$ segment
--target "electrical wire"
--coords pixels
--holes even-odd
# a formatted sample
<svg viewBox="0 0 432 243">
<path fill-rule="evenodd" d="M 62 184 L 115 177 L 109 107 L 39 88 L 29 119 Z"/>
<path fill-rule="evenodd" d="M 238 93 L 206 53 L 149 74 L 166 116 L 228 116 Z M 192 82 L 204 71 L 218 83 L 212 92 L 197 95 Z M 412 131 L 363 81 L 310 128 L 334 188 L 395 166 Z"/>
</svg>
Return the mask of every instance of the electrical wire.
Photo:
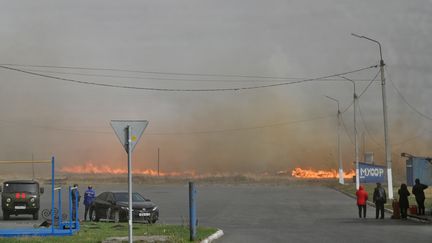
<svg viewBox="0 0 432 243">
<path fill-rule="evenodd" d="M 3 123 L 9 124 L 15 126 L 33 127 L 34 128 L 50 130 L 66 132 L 88 133 L 97 134 L 112 134 L 112 132 L 104 131 L 91 130 L 79 129 L 72 129 L 64 128 L 49 126 L 40 125 L 23 123 L 24 122 L 20 122 L 5 120 L 1 119 L 0 122 Z"/>
<path fill-rule="evenodd" d="M 343 118 L 342 114 L 340 117 L 345 133 L 349 139 L 352 145 L 354 145 L 354 141 L 353 140 L 349 134 L 348 130 L 345 123 L 343 119 Z"/>
<path fill-rule="evenodd" d="M 360 99 L 363 94 L 368 90 L 371 85 L 376 79 L 380 73 L 380 71 L 378 71 L 374 77 L 368 84 L 360 94 L 360 95 L 357 96 L 358 99 Z"/>
<path fill-rule="evenodd" d="M 215 77 L 234 78 L 242 78 L 265 79 L 270 79 L 287 80 L 293 78 L 285 77 L 268 76 L 250 75 L 244 75 L 222 74 L 214 74 L 192 73 L 170 72 L 149 71 L 135 70 L 126 69 L 104 68 L 78 67 L 68 66 L 43 65 L 37 65 L 15 64 L 0 64 L 0 66 L 6 66 L 27 67 L 44 68 L 67 69 L 83 70 L 96 71 L 106 71 L 121 72 L 136 73 L 149 74 L 164 75 L 187 76 Z M 373 66 L 377 68 L 377 65 Z"/>
<path fill-rule="evenodd" d="M 425 130 L 423 129 L 424 130 L 420 130 L 415 136 L 411 137 L 408 138 L 399 142 L 395 143 L 392 144 L 392 147 L 398 147 L 406 143 L 411 142 L 411 141 L 416 139 L 425 135 Z M 426 131 L 426 133 L 431 133 L 430 131 Z"/>
<path fill-rule="evenodd" d="M 361 95 L 356 96 L 357 99 L 361 99 L 359 98 L 368 90 L 371 85 L 376 79 L 377 78 L 379 73 L 381 72 L 379 70 L 374 77 L 370 80 L 368 84 L 363 90 L 360 94 Z M 341 113 L 345 113 L 354 103 L 354 99 L 342 112 L 341 110 Z M 342 76 L 340 76 L 346 80 L 350 81 L 354 83 L 356 81 Z"/>
<path fill-rule="evenodd" d="M 306 119 L 289 121 L 282 122 L 264 125 L 238 128 L 233 128 L 213 130 L 194 131 L 180 132 L 168 132 L 164 133 L 160 132 L 152 133 L 150 132 L 146 132 L 145 135 L 151 135 L 155 136 L 166 135 L 190 135 L 209 134 L 244 131 L 247 130 L 253 130 L 270 128 L 274 127 L 285 126 L 294 124 L 298 124 L 308 122 L 325 119 L 332 117 L 330 114 L 326 116 L 320 116 Z M 59 131 L 66 132 L 87 133 L 92 134 L 112 134 L 112 132 L 108 131 L 87 130 L 81 129 L 71 129 L 54 127 L 38 125 L 30 125 L 26 124 L 25 123 L 26 127 L 31 127 L 43 129 Z M 25 124 L 20 124 L 16 122 L 4 120 L 0 120 L 0 122 L 4 123 L 8 123 L 14 125 L 23 125 Z"/>
<path fill-rule="evenodd" d="M 325 119 L 332 117 L 331 115 L 326 115 L 328 116 L 321 116 L 308 119 L 291 121 L 284 122 L 266 125 L 249 127 L 240 128 L 224 129 L 216 130 L 204 131 L 186 132 L 164 133 L 147 133 L 150 135 L 183 135 L 204 134 L 219 133 L 234 132 L 248 130 L 252 130 L 268 128 L 282 126 L 307 122 Z"/>
<path fill-rule="evenodd" d="M 143 87 L 130 86 L 113 84 L 99 83 L 66 78 L 56 76 L 48 75 L 16 68 L 12 68 L 4 65 L 0 65 L 0 68 L 32 75 L 37 76 L 69 82 L 88 85 L 107 87 L 115 88 L 130 89 L 140 90 L 155 91 L 166 91 L 171 92 L 175 91 L 180 92 L 200 92 L 223 91 L 230 91 L 249 90 L 256 89 L 273 87 L 306 82 L 316 81 L 339 76 L 358 72 L 377 67 L 377 65 L 371 66 L 366 67 L 342 73 L 324 76 L 316 78 L 312 78 L 295 81 L 255 86 L 249 86 L 233 88 L 226 88 L 204 89 L 181 89 L 165 88 Z"/>
<path fill-rule="evenodd" d="M 358 102 L 358 109 L 360 118 L 362 122 L 362 124 L 367 134 L 371 140 L 377 147 L 379 149 L 384 151 L 384 147 L 380 144 L 377 141 L 368 128 L 368 127 L 365 121 L 361 107 L 360 102 Z"/>
<path fill-rule="evenodd" d="M 396 86 L 392 80 L 390 75 L 388 71 L 386 69 L 386 72 L 388 75 L 391 86 L 395 89 L 396 92 L 400 97 L 405 104 L 417 114 L 421 117 L 422 117 L 428 120 L 432 120 L 432 117 L 429 116 L 423 113 L 416 108 L 408 102 L 406 98 L 404 97 L 400 91 Z"/>
<path fill-rule="evenodd" d="M 252 83 L 262 82 L 266 83 L 273 82 L 278 82 L 281 80 L 270 79 L 266 80 L 250 79 L 240 79 L 236 80 L 232 79 L 213 79 L 179 78 L 155 77 L 130 76 L 102 74 L 84 73 L 70 72 L 54 71 L 48 70 L 23 69 L 23 70 L 33 72 L 43 73 L 60 74 L 72 75 L 81 76 L 96 77 L 129 79 L 151 80 L 164 81 L 171 81 L 194 82 L 214 82 L 239 83 L 243 83 L 247 82 Z M 302 80 L 308 78 L 292 77 L 286 77 L 285 80 Z M 344 79 L 325 79 L 325 81 L 341 81 Z M 369 82 L 369 80 L 357 79 L 356 82 Z"/>
<path fill-rule="evenodd" d="M 261 80 L 253 79 L 255 80 L 247 79 L 240 80 L 216 79 L 206 79 L 200 78 L 202 79 L 190 78 L 177 78 L 157 77 L 153 77 L 131 76 L 116 75 L 102 74 L 81 73 L 73 72 L 64 72 L 58 71 L 42 70 L 26 69 L 22 70 L 33 72 L 44 73 L 60 74 L 73 75 L 81 76 L 98 77 L 111 78 L 134 79 L 149 80 L 168 81 L 173 81 L 196 82 L 225 82 L 232 83 L 237 82 L 241 83 L 248 82 L 278 82 L 278 80 L 271 79 L 267 80 Z M 298 80 L 303 78 L 286 78 L 286 80 Z"/>
<path fill-rule="evenodd" d="M 372 142 L 376 145 L 379 150 L 385 151 L 384 148 L 384 146 L 380 144 L 377 140 L 372 134 L 368 128 L 368 127 L 365 121 L 361 107 L 360 102 L 358 107 L 359 109 L 359 114 L 364 128 L 367 134 L 370 138 Z M 391 144 L 392 148 L 399 146 L 415 139 L 424 135 L 425 134 L 421 131 L 414 136 L 398 142 L 392 143 Z"/>
</svg>

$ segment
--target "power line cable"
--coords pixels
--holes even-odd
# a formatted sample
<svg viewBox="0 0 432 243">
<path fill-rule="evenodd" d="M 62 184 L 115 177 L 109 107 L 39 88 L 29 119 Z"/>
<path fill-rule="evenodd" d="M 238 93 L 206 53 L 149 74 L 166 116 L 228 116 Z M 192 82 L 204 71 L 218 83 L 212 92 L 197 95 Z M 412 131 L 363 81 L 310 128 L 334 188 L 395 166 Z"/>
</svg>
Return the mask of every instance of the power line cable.
<svg viewBox="0 0 432 243">
<path fill-rule="evenodd" d="M 350 105 L 348 105 L 342 112 L 341 110 L 341 114 L 342 114 L 348 111 L 351 106 L 352 108 L 354 101 L 351 101 Z"/>
<path fill-rule="evenodd" d="M 416 108 L 407 101 L 405 97 L 404 97 L 400 91 L 396 86 L 390 77 L 391 77 L 388 71 L 386 71 L 389 78 L 390 83 L 395 90 L 396 92 L 401 98 L 406 105 L 421 117 L 426 118 L 424 119 L 432 120 L 432 117 L 429 116 L 423 113 Z"/>
<path fill-rule="evenodd" d="M 211 134 L 218 133 L 235 132 L 249 130 L 264 129 L 273 127 L 284 126 L 303 123 L 318 120 L 327 119 L 333 116 L 328 115 L 326 116 L 320 116 L 306 119 L 289 121 L 282 122 L 264 125 L 238 128 L 221 129 L 213 130 L 194 131 L 180 132 L 172 132 L 160 133 L 162 132 L 156 133 L 146 132 L 145 135 L 188 135 Z M 50 130 L 60 131 L 67 132 L 88 133 L 93 134 L 113 134 L 109 131 L 83 130 L 85 129 L 72 129 L 53 127 L 49 126 L 35 125 L 29 125 L 32 127 Z M 0 122 L 4 123 L 8 123 L 14 125 L 23 125 L 16 122 L 4 120 L 0 120 Z"/>
<path fill-rule="evenodd" d="M 1 123 L 4 123 L 9 124 L 14 126 L 18 126 L 31 127 L 41 129 L 52 130 L 56 131 L 69 132 L 85 133 L 100 134 L 108 134 L 111 132 L 105 131 L 90 130 L 80 129 L 73 129 L 57 127 L 40 125 L 34 124 L 27 124 L 23 122 L 12 121 L 6 120 L 0 120 Z"/>
<path fill-rule="evenodd" d="M 236 80 L 230 79 L 208 79 L 200 78 L 202 79 L 192 78 L 184 78 L 158 77 L 153 77 L 131 76 L 118 75 L 102 74 L 83 73 L 71 72 L 53 71 L 47 70 L 22 69 L 29 72 L 47 73 L 58 74 L 75 75 L 79 76 L 100 77 L 114 78 L 131 79 L 151 80 L 166 81 L 174 81 L 197 82 L 242 82 L 240 83 L 249 82 L 278 82 L 279 80 L 270 79 L 268 80 L 246 79 L 240 79 Z M 302 78 L 285 78 L 288 80 L 297 80 Z"/>
<path fill-rule="evenodd" d="M 360 94 L 360 95 L 357 96 L 358 99 L 360 99 L 363 94 L 368 90 L 371 85 L 376 79 L 380 73 L 380 71 L 378 71 L 374 77 L 363 90 Z"/>
<path fill-rule="evenodd" d="M 370 80 L 367 86 L 363 90 L 360 94 L 360 95 L 357 96 L 357 99 L 359 99 L 368 89 L 371 85 L 376 79 L 377 78 L 379 73 L 381 72 L 379 70 L 374 77 Z M 354 99 L 342 112 L 341 110 L 341 113 L 345 113 L 354 103 Z M 350 81 L 354 83 L 356 81 L 351 79 L 350 79 L 343 76 L 340 76 L 344 79 L 348 81 Z"/>
<path fill-rule="evenodd" d="M 366 132 L 371 139 L 373 143 L 377 146 L 377 148 L 383 151 L 384 151 L 384 146 L 380 144 L 377 140 L 372 134 L 368 128 L 368 127 L 364 119 L 364 118 L 360 103 L 359 104 L 359 113 L 364 129 L 365 127 Z M 424 135 L 424 134 L 421 130 L 420 133 L 416 133 L 418 134 L 414 136 L 398 142 L 390 144 L 393 146 L 399 146 L 410 141 L 415 139 Z"/>
<path fill-rule="evenodd" d="M 349 139 L 352 145 L 354 145 L 354 141 L 353 140 L 349 134 L 347 127 L 343 119 L 343 116 L 340 116 L 341 121 L 344 129 L 345 133 Z"/>
<path fill-rule="evenodd" d="M 282 77 L 270 76 L 248 75 L 222 74 L 213 74 L 193 73 L 171 72 L 150 71 L 134 70 L 127 69 L 105 68 L 79 67 L 69 66 L 42 65 L 37 65 L 15 64 L 0 64 L 2 66 L 30 67 L 41 68 L 69 69 L 82 70 L 88 70 L 93 71 L 97 70 L 102 71 L 125 72 L 132 73 L 138 73 L 149 74 L 164 75 L 187 76 L 215 77 L 236 78 L 243 78 L 264 79 L 271 79 L 286 80 L 292 78 Z"/>
<path fill-rule="evenodd" d="M 377 146 L 377 148 L 384 151 L 384 149 L 382 145 L 377 142 L 377 141 L 368 128 L 368 127 L 365 121 L 361 107 L 360 102 L 358 102 L 358 109 L 360 117 L 361 120 L 364 128 L 367 134 L 370 138 L 373 143 Z"/>
<path fill-rule="evenodd" d="M 25 71 L 41 73 L 63 74 L 70 75 L 84 76 L 95 77 L 120 78 L 125 79 L 134 79 L 149 80 L 172 81 L 195 82 L 226 82 L 231 83 L 240 82 L 238 83 L 251 82 L 255 83 L 258 82 L 263 82 L 267 83 L 272 82 L 278 82 L 281 80 L 270 79 L 266 80 L 250 79 L 240 79 L 236 80 L 230 79 L 206 79 L 200 78 L 202 79 L 190 78 L 177 78 L 155 77 L 129 76 L 118 75 L 100 74 L 85 73 L 69 72 L 56 71 L 46 70 L 23 69 Z M 285 80 L 303 80 L 308 78 L 292 77 L 286 77 Z M 344 79 L 325 79 L 325 81 L 341 81 Z M 356 82 L 365 82 L 365 81 L 369 82 L 369 80 L 357 79 Z"/>
<path fill-rule="evenodd" d="M 425 130 L 423 129 L 424 130 L 420 130 L 415 136 L 411 137 L 408 138 L 399 142 L 395 143 L 392 144 L 392 147 L 397 147 L 416 139 L 425 135 Z M 431 131 L 426 131 L 426 133 L 431 133 Z"/>
<path fill-rule="evenodd" d="M 249 127 L 239 128 L 225 129 L 215 130 L 203 131 L 187 132 L 165 133 L 147 133 L 150 135 L 183 135 L 204 134 L 219 133 L 234 132 L 248 130 L 252 130 L 268 128 L 296 124 L 313 121 L 318 120 L 327 119 L 331 117 L 333 117 L 329 115 L 325 116 L 321 116 L 308 119 L 290 121 L 272 124 L 266 125 Z"/>
<path fill-rule="evenodd" d="M 358 105 L 359 110 L 359 114 L 364 128 L 365 128 L 366 132 L 371 139 L 373 143 L 377 146 L 378 149 L 384 151 L 384 149 L 382 145 L 378 143 L 368 128 L 367 124 L 366 124 L 360 104 L 360 102 L 358 102 L 359 106 Z M 399 146 L 415 139 L 419 137 L 425 135 L 421 133 L 415 136 L 396 143 L 393 143 L 390 145 L 395 146 Z M 380 73 L 380 71 L 378 71 L 376 75 L 374 77 L 360 94 L 358 97 L 359 98 L 368 90 L 371 85 L 376 79 Z M 391 78 L 390 78 L 389 79 L 392 85 L 396 90 L 400 96 L 404 99 L 404 98 L 399 91 L 392 81 Z M 351 103 L 342 113 L 344 112 L 353 105 L 353 101 Z M 410 104 L 406 102 L 409 106 L 411 105 Z M 388 74 L 389 77 L 391 76 Z M 412 108 L 416 109 L 413 107 L 412 107 Z"/>
<path fill-rule="evenodd" d="M 155 91 L 166 91 L 171 92 L 175 91 L 180 92 L 199 92 L 222 91 L 232 91 L 247 90 L 265 88 L 294 84 L 321 80 L 338 76 L 345 75 L 358 72 L 377 67 L 377 65 L 370 66 L 342 73 L 336 74 L 301 80 L 296 81 L 279 83 L 275 84 L 271 84 L 255 86 L 251 86 L 232 88 L 226 88 L 204 89 L 181 89 L 165 88 L 143 87 L 130 86 L 113 84 L 98 83 L 78 80 L 74 79 L 65 78 L 49 75 L 24 70 L 0 65 L 0 68 L 32 75 L 37 76 L 53 79 L 69 82 L 88 85 L 107 87 L 115 88 L 130 89 L 140 90 Z"/>
</svg>

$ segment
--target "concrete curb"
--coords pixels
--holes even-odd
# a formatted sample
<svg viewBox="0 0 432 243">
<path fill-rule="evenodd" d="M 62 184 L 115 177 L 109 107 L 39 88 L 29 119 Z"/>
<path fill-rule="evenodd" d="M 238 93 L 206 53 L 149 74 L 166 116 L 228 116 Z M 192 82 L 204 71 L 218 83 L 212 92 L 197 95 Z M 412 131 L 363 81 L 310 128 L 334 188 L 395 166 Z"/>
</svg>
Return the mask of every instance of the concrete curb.
<svg viewBox="0 0 432 243">
<path fill-rule="evenodd" d="M 223 231 L 220 229 L 218 229 L 218 231 L 208 237 L 200 242 L 201 243 L 209 243 L 217 239 L 218 239 L 224 235 Z"/>
<path fill-rule="evenodd" d="M 422 222 L 426 222 L 431 223 L 431 222 L 428 218 L 424 218 L 416 215 L 412 215 L 408 214 L 407 217 L 413 220 L 415 220 L 414 219 Z M 356 199 L 356 196 L 353 195 L 343 191 L 336 189 L 338 188 L 330 187 L 333 189 L 345 195 L 354 199 Z M 393 214 L 393 210 L 386 208 L 383 209 L 388 213 L 389 213 Z M 367 201 L 367 204 L 372 207 L 375 207 L 375 204 L 371 202 Z"/>
</svg>

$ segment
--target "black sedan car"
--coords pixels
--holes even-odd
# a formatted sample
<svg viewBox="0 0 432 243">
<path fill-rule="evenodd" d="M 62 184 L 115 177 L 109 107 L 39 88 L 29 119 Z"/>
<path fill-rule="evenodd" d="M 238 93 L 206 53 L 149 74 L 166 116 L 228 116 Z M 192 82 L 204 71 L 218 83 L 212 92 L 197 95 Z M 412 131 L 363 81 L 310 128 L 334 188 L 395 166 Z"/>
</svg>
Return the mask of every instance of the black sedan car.
<svg viewBox="0 0 432 243">
<path fill-rule="evenodd" d="M 103 192 L 95 198 L 90 210 L 92 216 L 91 216 L 94 221 L 98 221 L 102 219 L 111 220 L 115 222 L 124 221 L 128 221 L 128 192 Z M 138 193 L 134 192 L 132 195 L 133 212 L 132 210 L 133 218 L 133 222 L 143 222 L 154 223 L 158 220 L 159 214 L 159 210 L 156 204 L 145 198 Z"/>
</svg>

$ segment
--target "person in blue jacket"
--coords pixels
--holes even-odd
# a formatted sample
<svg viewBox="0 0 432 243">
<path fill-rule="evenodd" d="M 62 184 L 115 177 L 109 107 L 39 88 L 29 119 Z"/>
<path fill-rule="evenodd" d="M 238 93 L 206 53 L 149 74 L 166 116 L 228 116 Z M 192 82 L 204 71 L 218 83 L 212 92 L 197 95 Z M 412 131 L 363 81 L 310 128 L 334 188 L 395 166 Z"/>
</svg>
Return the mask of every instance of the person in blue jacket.
<svg viewBox="0 0 432 243">
<path fill-rule="evenodd" d="M 89 213 L 89 220 L 91 220 L 93 214 L 91 206 L 95 198 L 95 194 L 96 194 L 95 190 L 93 190 L 91 185 L 89 185 L 87 190 L 85 191 L 84 196 L 84 202 L 83 202 L 85 207 L 84 220 L 85 222 L 87 219 L 88 211 Z"/>
</svg>

